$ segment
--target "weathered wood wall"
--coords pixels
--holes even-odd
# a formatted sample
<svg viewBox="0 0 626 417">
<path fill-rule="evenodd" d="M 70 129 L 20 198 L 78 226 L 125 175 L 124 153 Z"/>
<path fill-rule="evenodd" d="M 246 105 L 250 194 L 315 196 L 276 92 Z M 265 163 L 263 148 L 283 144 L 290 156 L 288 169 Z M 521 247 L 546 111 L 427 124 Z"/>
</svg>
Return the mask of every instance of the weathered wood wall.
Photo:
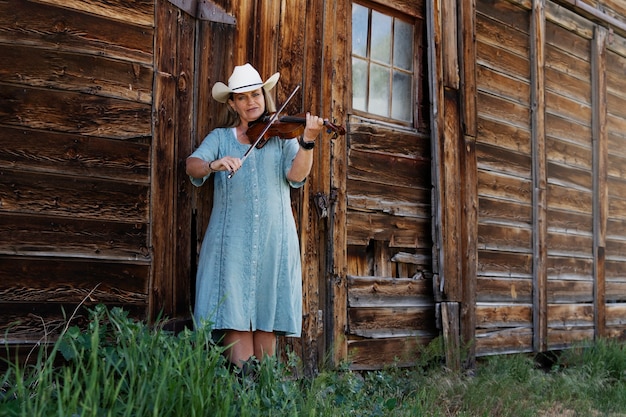
<svg viewBox="0 0 626 417">
<path fill-rule="evenodd" d="M 562 348 L 577 341 L 607 335 L 618 335 L 623 331 L 624 293 L 624 200 L 622 171 L 624 133 L 623 78 L 625 59 L 624 38 L 550 1 L 534 3 L 480 0 L 476 6 L 478 136 L 477 145 L 479 210 L 478 229 L 478 272 L 476 288 L 476 354 L 521 351 L 537 351 Z"/>
<path fill-rule="evenodd" d="M 152 0 L 135 2 L 49 1 L 10 1 L 0 2 L 0 276 L 0 331 L 3 339 L 8 329 L 11 342 L 37 341 L 53 333 L 57 325 L 83 300 L 123 306 L 142 318 L 148 308 L 151 262 L 149 235 L 150 209 L 150 165 L 154 4 Z"/>
<path fill-rule="evenodd" d="M 622 335 L 626 330 L 626 174 L 626 10 L 621 1 L 527 0 L 432 0 L 378 1 L 365 3 L 414 21 L 419 36 L 416 57 L 421 72 L 415 125 L 399 127 L 377 121 L 351 109 L 351 21 L 328 16 L 351 16 L 351 0 L 315 2 L 216 1 L 237 23 L 210 21 L 181 10 L 168 0 L 122 1 L 0 1 L 0 269 L 0 330 L 12 342 L 36 342 L 49 334 L 82 301 L 120 305 L 143 319 L 160 313 L 187 317 L 192 300 L 196 257 L 210 212 L 211 186 L 193 189 L 184 173 L 184 159 L 215 125 L 216 108 L 209 94 L 213 83 L 226 80 L 233 66 L 251 62 L 265 78 L 277 71 L 282 72 L 275 96 L 280 104 L 298 83 L 302 88 L 286 112 L 311 111 L 347 126 L 348 134 L 332 140 L 325 134 L 315 149 L 315 165 L 305 187 L 293 193 L 304 262 L 304 323 L 302 339 L 281 339 L 281 347 L 295 350 L 311 373 L 329 357 L 335 364 L 348 359 L 356 369 L 372 369 L 393 363 L 412 364 L 418 346 L 436 337 L 439 318 L 450 353 L 468 341 L 470 356 L 561 348 L 581 339 Z"/>
</svg>

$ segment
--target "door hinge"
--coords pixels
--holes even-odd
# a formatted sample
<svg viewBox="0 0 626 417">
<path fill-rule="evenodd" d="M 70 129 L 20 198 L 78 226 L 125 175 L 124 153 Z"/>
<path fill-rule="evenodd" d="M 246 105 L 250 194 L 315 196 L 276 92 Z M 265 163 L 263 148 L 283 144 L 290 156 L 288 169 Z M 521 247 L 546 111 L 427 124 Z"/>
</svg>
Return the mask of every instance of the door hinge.
<svg viewBox="0 0 626 417">
<path fill-rule="evenodd" d="M 230 14 L 213 2 L 209 0 L 169 0 L 169 2 L 173 4 L 190 15 L 198 19 L 212 22 L 229 24 L 230 25 L 236 25 L 236 18 Z"/>
</svg>

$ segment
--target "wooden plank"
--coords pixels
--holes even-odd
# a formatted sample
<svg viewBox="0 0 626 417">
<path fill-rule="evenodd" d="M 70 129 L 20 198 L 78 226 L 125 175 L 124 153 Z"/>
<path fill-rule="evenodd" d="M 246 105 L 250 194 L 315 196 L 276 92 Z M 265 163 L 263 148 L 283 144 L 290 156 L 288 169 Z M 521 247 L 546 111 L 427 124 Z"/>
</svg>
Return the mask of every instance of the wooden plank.
<svg viewBox="0 0 626 417">
<path fill-rule="evenodd" d="M 523 178 L 530 178 L 531 164 L 531 159 L 530 155 L 519 153 L 487 144 L 482 142 L 476 145 L 476 157 L 478 161 L 478 168 L 494 172 L 499 172 Z"/>
<path fill-rule="evenodd" d="M 507 26 L 510 26 L 509 30 L 512 29 L 527 34 L 529 33 L 530 22 L 529 18 L 530 14 L 528 13 L 529 5 L 519 4 L 523 1 L 480 0 L 477 0 L 477 11 L 478 15 L 485 15 Z M 506 42 L 502 42 L 504 45 Z"/>
<path fill-rule="evenodd" d="M 486 172 L 479 169 L 478 174 L 478 194 L 482 197 L 487 197 L 518 202 L 523 203 L 530 204 L 532 196 L 532 185 L 528 179 L 515 177 L 494 172 Z"/>
<path fill-rule="evenodd" d="M 435 320 L 435 310 L 434 305 L 425 308 L 401 307 L 348 308 L 348 312 L 349 334 L 371 338 L 385 338 L 405 336 L 415 336 L 427 332 L 436 333 Z"/>
<path fill-rule="evenodd" d="M 551 255 L 581 257 L 591 257 L 593 252 L 593 236 L 568 233 L 560 233 L 549 230 L 547 236 L 546 244 L 548 245 L 548 254 Z"/>
<path fill-rule="evenodd" d="M 479 87 L 480 91 L 504 98 L 522 104 L 527 104 L 530 96 L 528 81 L 512 77 L 511 74 L 497 71 L 484 65 L 477 65 L 477 76 L 481 82 Z"/>
<path fill-rule="evenodd" d="M 423 218 L 430 219 L 430 197 L 431 193 L 430 188 L 418 188 L 398 186 L 391 188 L 387 185 L 374 183 L 358 180 L 347 179 L 349 192 L 347 204 L 349 208 L 361 211 L 383 212 L 391 215 Z"/>
<path fill-rule="evenodd" d="M 455 302 L 441 302 L 442 329 L 444 344 L 446 362 L 446 366 L 450 369 L 457 372 L 461 369 L 461 341 L 458 335 L 462 333 L 460 305 Z M 475 349 L 472 349 L 470 361 L 473 361 L 473 356 L 475 353 Z M 473 334 L 475 330 L 474 327 L 471 328 Z M 472 321 L 475 325 L 475 316 Z"/>
<path fill-rule="evenodd" d="M 590 126 L 591 124 L 591 106 L 587 103 L 578 102 L 570 99 L 562 95 L 546 90 L 546 110 L 550 113 L 573 121 L 575 125 Z"/>
<path fill-rule="evenodd" d="M 200 78 L 195 78 L 194 74 L 197 64 L 196 48 L 197 26 L 196 20 L 192 16 L 185 14 L 180 14 L 177 19 L 177 57 L 178 65 L 177 72 L 176 131 L 175 135 L 176 141 L 174 145 L 175 159 L 169 163 L 174 171 L 174 186 L 171 197 L 175 202 L 175 224 L 172 241 L 168 243 L 176 250 L 171 248 L 176 275 L 171 277 L 172 281 L 173 315 L 179 317 L 188 318 L 191 314 L 192 293 L 196 287 L 192 285 L 192 278 L 194 270 L 190 262 L 192 258 L 192 230 L 193 226 L 191 196 L 193 187 L 186 172 L 186 157 L 193 152 L 195 141 L 195 106 L 196 82 Z"/>
<path fill-rule="evenodd" d="M 440 182 L 445 199 L 441 201 L 443 213 L 443 251 L 445 258 L 441 260 L 443 269 L 444 283 L 444 293 L 449 301 L 458 302 L 462 299 L 462 251 L 461 243 L 463 239 L 461 234 L 463 229 L 461 212 L 458 208 L 463 206 L 461 199 L 461 186 L 459 182 L 461 175 L 460 157 L 462 136 L 461 135 L 461 124 L 458 92 L 446 90 L 442 104 L 442 110 L 446 120 L 442 126 L 443 132 L 442 143 L 438 146 L 442 149 L 441 154 L 443 159 L 439 161 L 442 165 L 442 170 Z"/>
<path fill-rule="evenodd" d="M 397 185 L 409 187 L 417 187 L 423 185 L 423 178 L 428 178 L 430 173 L 430 161 L 426 159 L 419 159 L 390 155 L 374 152 L 350 149 L 348 157 L 348 178 L 353 179 L 358 179 L 393 186 Z"/>
<path fill-rule="evenodd" d="M 69 175 L 80 177 L 89 177 L 144 184 L 149 183 L 149 144 L 124 141 L 62 133 L 43 131 L 6 126 L 0 126 L 0 133 L 3 145 L 0 149 L 0 167 L 34 172 Z"/>
<path fill-rule="evenodd" d="M 177 32 L 177 8 L 166 0 L 157 0 L 155 55 L 155 77 L 154 103 L 155 113 L 153 118 L 154 128 L 153 146 L 151 166 L 165 168 L 152 170 L 151 203 L 152 207 L 158 208 L 159 216 L 154 217 L 152 222 L 151 241 L 153 248 L 153 275 L 150 295 L 151 319 L 156 318 L 161 312 L 166 318 L 175 312 L 174 297 L 175 258 L 171 250 L 177 244 L 174 236 L 176 225 L 175 187 L 177 183 L 175 166 L 172 166 L 176 158 L 176 137 L 178 120 L 177 105 L 177 82 L 176 77 L 178 66 L 177 37 L 170 35 Z"/>
<path fill-rule="evenodd" d="M 591 191 L 593 188 L 593 177 L 592 172 L 588 169 L 581 169 L 578 167 L 554 163 L 548 159 L 547 169 L 548 171 L 548 181 L 553 184 L 558 184 L 566 188 L 573 188 L 580 190 Z"/>
<path fill-rule="evenodd" d="M 580 304 L 568 303 L 570 304 L 548 304 L 548 327 L 552 329 L 570 329 L 576 327 L 584 327 L 588 326 L 592 328 L 594 324 L 594 307 L 592 303 Z"/>
<path fill-rule="evenodd" d="M 561 94 L 575 101 L 585 103 L 591 103 L 591 97 L 592 89 L 588 79 L 582 80 L 571 73 L 558 70 L 554 68 L 548 63 L 545 68 L 546 84 L 546 89 L 556 94 Z"/>
<path fill-rule="evenodd" d="M 478 205 L 479 211 L 478 215 L 482 223 L 483 222 L 501 222 L 508 223 L 513 225 L 518 224 L 522 226 L 531 224 L 532 219 L 531 214 L 532 208 L 529 204 L 525 204 L 517 202 L 493 198 L 481 197 Z"/>
<path fill-rule="evenodd" d="M 327 251 L 327 256 L 333 262 L 327 262 L 326 272 L 323 277 L 325 284 L 325 306 L 328 313 L 326 323 L 333 324 L 325 327 L 330 329 L 326 339 L 326 348 L 331 355 L 332 362 L 337 365 L 343 360 L 348 359 L 348 345 L 346 336 L 347 324 L 347 274 L 348 270 L 347 247 L 347 187 L 346 183 L 348 162 L 346 153 L 347 145 L 347 136 L 340 136 L 328 147 L 324 147 L 320 160 L 320 184 L 328 195 L 335 197 L 331 207 L 331 216 L 328 222 L 330 246 Z M 347 121 L 347 115 L 350 109 L 351 95 L 350 84 L 350 49 L 351 19 L 322 19 L 324 38 L 322 77 L 322 93 L 323 107 L 331 109 L 331 116 L 341 122 Z M 351 16 L 351 6 L 348 1 L 332 2 L 325 2 L 324 16 Z"/>
<path fill-rule="evenodd" d="M 154 23 L 154 11 L 155 3 L 151 0 L 136 0 L 129 4 L 126 0 L 108 0 L 105 4 L 97 0 L 36 0 L 39 2 L 58 6 L 67 9 L 74 10 L 78 10 L 89 14 L 96 15 L 130 24 L 138 24 L 144 26 L 153 27 Z"/>
<path fill-rule="evenodd" d="M 404 15 L 414 16 L 415 17 L 423 17 L 425 14 L 425 6 L 426 2 L 423 0 L 378 0 L 377 3 L 384 5 L 399 12 Z"/>
<path fill-rule="evenodd" d="M 493 47 L 507 51 L 520 57 L 528 57 L 530 47 L 528 33 L 528 12 L 509 4 L 506 14 L 498 14 L 494 9 L 501 7 L 507 7 L 506 2 L 499 1 L 497 5 L 492 3 L 493 8 L 489 11 L 485 10 L 476 14 L 476 38 L 481 47 Z M 479 10 L 484 7 L 485 1 L 477 1 Z M 487 65 L 494 65 L 490 61 Z M 525 21 L 527 25 L 523 26 Z"/>
<path fill-rule="evenodd" d="M 605 270 L 607 282 L 610 280 L 616 281 L 623 280 L 626 276 L 626 261 L 623 256 L 617 259 L 613 258 L 607 257 L 605 263 Z"/>
<path fill-rule="evenodd" d="M 476 339 L 476 352 L 478 356 L 500 354 L 531 352 L 533 351 L 533 332 L 531 327 L 522 326 L 515 328 L 505 328 L 485 329 L 477 330 Z"/>
<path fill-rule="evenodd" d="M 366 277 L 348 276 L 348 307 L 419 307 L 432 306 L 433 302 L 432 297 L 432 279 L 388 278 L 376 277 L 372 276 Z"/>
<path fill-rule="evenodd" d="M 151 136 L 151 106 L 147 104 L 74 92 L 65 92 L 38 88 L 10 85 L 0 83 L 0 123 L 15 126 L 49 130 L 118 139 L 127 139 Z"/>
<path fill-rule="evenodd" d="M 426 346 L 434 339 L 435 335 L 421 335 L 418 337 L 376 339 L 352 339 L 348 341 L 347 348 L 347 357 L 351 370 L 372 370 L 379 369 L 386 366 L 392 366 L 405 367 L 414 365 L 419 357 L 419 350 Z"/>
<path fill-rule="evenodd" d="M 532 229 L 529 227 L 523 228 L 518 225 L 513 226 L 509 226 L 501 224 L 491 224 L 479 223 L 478 228 L 478 248 L 482 250 L 507 251 L 518 252 L 530 252 L 532 249 Z"/>
<path fill-rule="evenodd" d="M 570 348 L 574 345 L 586 342 L 592 342 L 594 335 L 594 329 L 590 327 L 588 328 L 569 328 L 565 329 L 555 328 L 550 328 L 548 336 L 548 349 L 553 350 L 558 350 Z"/>
<path fill-rule="evenodd" d="M 523 154 L 530 154 L 531 150 L 531 142 L 529 125 L 525 128 L 508 124 L 505 120 L 499 120 L 488 118 L 478 117 L 478 130 L 477 143 L 483 143 L 490 144 L 497 147 L 506 149 Z"/>
<path fill-rule="evenodd" d="M 152 66 L 153 46 L 153 9 L 150 16 L 151 21 L 148 26 L 136 25 L 134 21 L 122 23 L 95 15 L 81 13 L 80 11 L 32 2 L 17 0 L 0 2 L 0 26 L 3 30 L 0 34 L 0 43 L 7 45 L 34 45 L 48 49 L 71 51 L 87 55 L 97 55 Z M 144 0 L 144 5 L 153 1 Z"/>
<path fill-rule="evenodd" d="M 576 6 L 584 5 L 580 0 L 554 0 L 546 2 L 546 19 L 551 22 L 554 22 L 563 27 L 567 31 L 590 40 L 593 36 L 593 22 L 589 20 L 590 14 L 582 14 L 583 9 L 579 7 L 569 7 L 565 8 L 557 3 L 563 3 L 563 4 L 574 1 L 578 4 Z"/>
<path fill-rule="evenodd" d="M 111 97 L 144 103 L 151 103 L 152 83 L 153 77 L 152 68 L 146 65 L 98 56 L 88 56 L 83 53 L 69 53 L 21 45 L 3 46 L 3 58 L 0 62 L 0 81 L 3 82 L 80 92 L 90 94 Z"/>
<path fill-rule="evenodd" d="M 104 221 L 121 221 L 129 223 L 146 223 L 149 215 L 148 196 L 149 190 L 146 185 L 87 178 L 67 177 L 59 175 L 22 172 L 5 169 L 0 169 L 0 198 L 1 204 L 0 211 L 4 212 L 53 216 L 77 219 L 90 219 Z"/>
<path fill-rule="evenodd" d="M 531 303 L 532 297 L 532 281 L 527 278 L 506 278 L 484 277 L 477 278 L 477 297 L 476 301 L 479 303 L 511 303 L 515 302 L 520 303 Z"/>
<path fill-rule="evenodd" d="M 514 303 L 510 304 L 489 304 L 477 303 L 476 308 L 476 326 L 481 329 L 490 328 L 501 328 L 505 327 L 512 328 L 531 326 L 533 322 L 533 306 L 529 304 Z"/>
<path fill-rule="evenodd" d="M 370 120 L 355 116 L 351 116 L 349 121 L 350 125 L 350 149 L 374 151 L 387 154 L 419 159 L 431 159 L 430 151 L 430 138 L 422 133 L 392 127 L 376 123 Z"/>
<path fill-rule="evenodd" d="M 22 303 L 0 304 L 0 343 L 7 346 L 15 346 L 19 351 L 28 355 L 33 346 L 55 342 L 62 329 L 69 323 L 72 326 L 78 326 L 84 328 L 88 325 L 89 313 L 88 309 L 94 308 L 96 304 L 88 300 L 78 309 L 80 302 L 62 303 Z M 129 317 L 141 320 L 145 319 L 145 306 L 137 306 L 129 305 L 122 307 L 129 313 Z M 106 305 L 110 308 L 123 306 L 112 303 Z M 20 360 L 25 360 L 27 356 L 22 356 Z M 18 346 L 24 347 L 19 350 Z"/>
<path fill-rule="evenodd" d="M 620 303 L 610 304 L 606 306 L 606 326 L 614 327 L 618 326 L 622 328 L 626 326 L 626 303 L 622 302 Z"/>
<path fill-rule="evenodd" d="M 591 143 L 583 144 L 579 142 L 575 142 L 568 140 L 562 140 L 548 135 L 546 138 L 546 159 L 552 163 L 549 166 L 551 176 L 555 176 L 565 169 L 560 167 L 574 167 L 589 173 L 591 172 L 592 162 Z M 585 181 L 588 188 L 589 186 L 588 181 Z M 585 174 L 581 173 L 578 176 Z M 561 180 L 566 181 L 566 179 Z"/>
<path fill-rule="evenodd" d="M 62 254 L 69 256 L 103 259 L 138 260 L 150 261 L 150 253 L 147 242 L 148 236 L 147 223 L 127 223 L 120 221 L 109 221 L 102 219 L 83 219 L 72 217 L 67 217 L 32 215 L 3 212 L 0 218 L 0 254 L 39 255 Z"/>
<path fill-rule="evenodd" d="M 551 277 L 548 278 L 547 287 L 548 299 L 548 303 L 589 303 L 593 302 L 594 294 L 594 281 L 592 276 L 590 275 L 586 281 L 575 280 L 556 280 Z"/>
<path fill-rule="evenodd" d="M 552 113 L 546 113 L 545 117 L 546 137 L 550 137 L 552 139 L 557 139 L 561 141 L 575 144 L 583 148 L 590 148 L 590 144 L 591 130 L 590 125 L 583 125 L 574 121 Z"/>
<path fill-rule="evenodd" d="M 423 248 L 430 247 L 430 222 L 417 218 L 390 216 L 385 214 L 357 212 L 351 211 L 347 213 L 346 228 L 348 234 L 347 239 L 348 245 L 367 245 L 370 240 L 380 240 L 389 242 L 390 247 L 415 248 Z"/>
<path fill-rule="evenodd" d="M 577 189 L 571 187 L 567 187 L 550 183 L 548 185 L 548 193 L 547 204 L 550 209 L 592 214 L 592 196 L 590 192 Z"/>
<path fill-rule="evenodd" d="M 593 275 L 594 260 L 590 257 L 573 257 L 566 255 L 562 257 L 551 255 L 546 260 L 547 275 L 549 280 L 589 280 Z"/>
<path fill-rule="evenodd" d="M 512 52 L 507 48 L 502 48 L 502 45 L 494 45 L 478 42 L 477 45 L 477 64 L 489 69 L 496 73 L 500 73 L 505 74 L 515 80 L 523 82 L 529 80 L 530 76 L 528 58 L 524 56 L 520 56 Z M 481 90 L 483 86 L 481 81 L 478 86 L 478 89 Z"/>
<path fill-rule="evenodd" d="M 500 251 L 484 250 L 479 250 L 478 255 L 478 276 L 522 277 L 530 277 L 532 273 L 532 267 L 533 257 L 531 253 L 516 253 Z"/>
<path fill-rule="evenodd" d="M 457 20 L 458 11 L 455 0 L 442 0 L 441 15 L 442 34 L 440 46 L 442 50 L 443 88 L 449 88 L 458 90 L 460 82 L 460 68 L 459 64 L 460 54 L 458 50 L 458 41 L 459 37 L 458 32 L 460 26 Z"/>
<path fill-rule="evenodd" d="M 111 303 L 147 306 L 149 263 L 144 261 L 128 262 L 56 257 L 35 257 L 0 255 L 0 304 L 15 303 L 29 303 L 34 305 L 49 303 L 78 303 L 89 295 L 89 301 L 95 303 Z"/>
<path fill-rule="evenodd" d="M 483 93 L 479 86 L 478 103 L 477 101 L 479 116 L 487 119 L 499 121 L 503 123 L 524 129 L 529 129 L 530 125 L 530 111 L 528 107 L 502 98 Z"/>
<path fill-rule="evenodd" d="M 608 200 L 609 198 L 607 178 L 608 155 L 609 151 L 607 125 L 607 90 L 606 67 L 606 54 L 607 32 L 604 28 L 596 27 L 592 44 L 592 52 L 591 59 L 592 63 L 593 109 L 592 126 L 594 147 L 593 154 L 593 231 L 594 281 L 594 316 L 595 338 L 606 337 L 606 323 L 605 250 L 607 243 Z"/>
</svg>

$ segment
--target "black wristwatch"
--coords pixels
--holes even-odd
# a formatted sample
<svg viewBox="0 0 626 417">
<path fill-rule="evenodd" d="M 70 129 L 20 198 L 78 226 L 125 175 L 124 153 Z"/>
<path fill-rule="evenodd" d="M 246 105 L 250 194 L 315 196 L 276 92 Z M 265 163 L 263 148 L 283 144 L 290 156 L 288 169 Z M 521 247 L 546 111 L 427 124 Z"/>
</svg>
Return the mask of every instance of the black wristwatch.
<svg viewBox="0 0 626 417">
<path fill-rule="evenodd" d="M 314 141 L 310 142 L 304 141 L 303 137 L 301 135 L 298 139 L 299 144 L 302 148 L 306 150 L 310 150 L 314 148 L 315 147 L 315 143 Z"/>
</svg>

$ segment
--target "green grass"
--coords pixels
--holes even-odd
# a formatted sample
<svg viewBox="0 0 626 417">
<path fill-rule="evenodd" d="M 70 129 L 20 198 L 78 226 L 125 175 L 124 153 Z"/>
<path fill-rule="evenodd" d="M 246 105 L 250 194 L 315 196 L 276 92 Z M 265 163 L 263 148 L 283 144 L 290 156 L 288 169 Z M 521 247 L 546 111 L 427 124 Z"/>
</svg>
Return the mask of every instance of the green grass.
<svg viewBox="0 0 626 417">
<path fill-rule="evenodd" d="M 177 335 L 129 319 L 124 311 L 119 309 L 108 310 L 101 306 L 94 309 L 87 330 L 69 327 L 51 350 L 40 349 L 35 365 L 23 367 L 10 363 L 6 372 L 0 376 L 0 416 L 61 416 L 66 417 L 165 416 L 302 416 L 306 417 L 329 416 L 515 416 L 626 416 L 626 353 L 624 345 L 612 340 L 604 340 L 563 351 L 550 369 L 540 369 L 529 355 L 510 355 L 481 358 L 472 373 L 451 373 L 442 366 L 440 340 L 434 342 L 420 353 L 418 366 L 408 369 L 391 367 L 382 371 L 352 372 L 347 365 L 341 369 L 324 371 L 313 378 L 298 378 L 300 365 L 293 354 L 285 364 L 269 358 L 258 365 L 258 375 L 255 380 L 237 377 L 225 365 L 221 347 L 215 345 L 206 330 L 184 331 Z"/>
</svg>

